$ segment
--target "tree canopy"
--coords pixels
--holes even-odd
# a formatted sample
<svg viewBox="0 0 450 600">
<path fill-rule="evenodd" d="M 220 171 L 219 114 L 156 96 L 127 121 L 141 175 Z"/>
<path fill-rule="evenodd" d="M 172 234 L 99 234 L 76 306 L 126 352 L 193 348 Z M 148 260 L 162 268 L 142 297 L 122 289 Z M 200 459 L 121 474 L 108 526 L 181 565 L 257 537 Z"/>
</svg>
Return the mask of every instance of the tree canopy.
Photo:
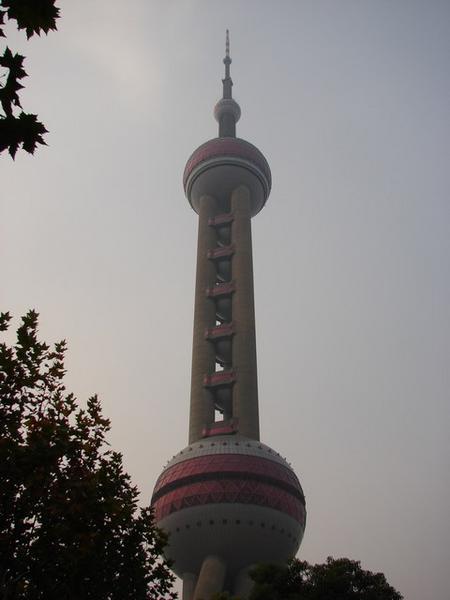
<svg viewBox="0 0 450 600">
<path fill-rule="evenodd" d="M 12 52 L 7 45 L 0 57 L 0 74 L 5 81 L 0 84 L 0 102 L 3 112 L 0 116 L 0 153 L 7 150 L 13 159 L 19 147 L 32 154 L 36 148 L 37 144 L 46 144 L 42 136 L 48 131 L 35 114 L 25 113 L 22 109 L 18 92 L 24 87 L 21 82 L 27 75 L 23 65 L 25 57 Z M 56 29 L 56 20 L 59 16 L 59 8 L 55 7 L 55 0 L 0 0 L 0 37 L 6 37 L 4 31 L 5 18 L 10 21 L 15 21 L 19 30 L 25 30 L 27 38 Z"/>
<path fill-rule="evenodd" d="M 255 583 L 248 600 L 402 600 L 402 595 L 387 583 L 385 576 L 381 573 L 374 573 L 362 569 L 360 562 L 344 558 L 335 559 L 330 556 L 324 564 L 311 565 L 307 562 L 295 559 L 283 566 L 275 565 L 259 565 L 251 574 Z"/>
<path fill-rule="evenodd" d="M 121 455 L 108 447 L 106 437 L 110 423 L 102 414 L 99 401 L 95 395 L 88 400 L 86 409 L 79 408 L 73 394 L 67 393 L 63 381 L 66 344 L 63 340 L 52 347 L 38 340 L 38 315 L 31 310 L 22 320 L 15 342 L 9 345 L 4 341 L 0 344 L 0 598 L 5 600 L 160 600 L 176 597 L 171 591 L 173 579 L 162 553 L 167 539 L 155 526 L 150 508 L 138 509 L 138 493 L 123 468 Z M 7 338 L 10 314 L 0 314 L 0 331 Z"/>
</svg>

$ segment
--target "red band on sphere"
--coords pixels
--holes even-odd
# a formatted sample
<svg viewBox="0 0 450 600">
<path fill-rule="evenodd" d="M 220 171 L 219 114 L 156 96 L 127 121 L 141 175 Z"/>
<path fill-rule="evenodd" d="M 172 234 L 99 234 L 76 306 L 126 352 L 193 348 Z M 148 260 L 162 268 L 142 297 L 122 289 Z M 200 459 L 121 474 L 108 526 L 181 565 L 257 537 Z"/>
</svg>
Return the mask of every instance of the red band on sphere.
<svg viewBox="0 0 450 600">
<path fill-rule="evenodd" d="M 214 158 L 230 156 L 246 160 L 256 165 L 264 174 L 267 179 L 270 190 L 271 182 L 271 174 L 269 166 L 263 154 L 254 146 L 248 142 L 239 138 L 233 138 L 216 138 L 208 141 L 195 150 L 189 159 L 184 170 L 183 181 L 184 189 L 186 190 L 187 181 L 191 173 L 198 165 L 204 161 Z"/>
</svg>

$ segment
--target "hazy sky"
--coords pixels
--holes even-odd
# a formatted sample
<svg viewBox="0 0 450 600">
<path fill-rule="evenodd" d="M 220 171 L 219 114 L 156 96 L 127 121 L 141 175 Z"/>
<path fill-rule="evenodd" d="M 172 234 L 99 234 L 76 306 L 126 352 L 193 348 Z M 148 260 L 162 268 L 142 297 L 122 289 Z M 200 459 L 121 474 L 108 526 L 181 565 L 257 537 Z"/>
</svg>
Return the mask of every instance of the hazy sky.
<svg viewBox="0 0 450 600">
<path fill-rule="evenodd" d="M 262 439 L 292 461 L 305 490 L 309 520 L 299 556 L 315 563 L 330 555 L 358 558 L 366 569 L 383 571 L 408 600 L 448 600 L 450 555 L 450 443 L 449 439 L 450 259 L 450 5 L 449 1 L 382 0 L 238 1 L 60 0 L 59 32 L 26 42 L 24 35 L 10 35 L 10 46 L 27 55 L 23 109 L 39 114 L 49 130 L 48 146 L 32 157 L 19 152 L 15 162 L 1 156 L 1 307 L 19 316 L 32 306 L 41 313 L 41 336 L 48 341 L 69 340 L 67 384 L 83 402 L 97 391 L 112 422 L 111 439 L 148 504 L 155 480 L 167 460 L 187 443 L 187 434 L 197 221 L 181 189 L 182 170 L 191 151 L 218 131 L 211 111 L 220 94 L 225 27 L 230 27 L 234 94 L 243 109 L 237 133 L 262 149 L 272 167 L 273 189 L 266 207 L 253 221 L 258 357 Z"/>
</svg>

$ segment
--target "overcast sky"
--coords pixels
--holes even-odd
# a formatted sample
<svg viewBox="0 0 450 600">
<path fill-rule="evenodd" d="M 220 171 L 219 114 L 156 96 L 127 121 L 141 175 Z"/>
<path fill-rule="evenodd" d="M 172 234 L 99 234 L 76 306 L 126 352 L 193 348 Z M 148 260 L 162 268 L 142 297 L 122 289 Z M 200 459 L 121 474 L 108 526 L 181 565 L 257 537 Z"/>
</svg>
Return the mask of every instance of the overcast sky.
<svg viewBox="0 0 450 600">
<path fill-rule="evenodd" d="M 450 553 L 450 443 L 449 438 L 450 260 L 450 3 L 446 0 L 328 0 L 293 1 L 235 0 L 136 0 L 126 3 L 115 0 L 60 0 L 59 32 L 30 41 L 8 29 L 10 47 L 27 55 L 23 99 L 24 111 L 38 114 L 49 130 L 48 144 L 31 157 L 20 151 L 14 163 L 7 155 L 0 158 L 1 204 L 1 307 L 18 317 L 33 306 L 41 313 L 41 336 L 48 341 L 69 340 L 67 385 L 83 403 L 96 391 L 112 424 L 111 440 L 148 504 L 155 481 L 166 461 L 187 443 L 197 220 L 182 191 L 182 171 L 191 151 L 218 131 L 211 111 L 221 92 L 225 27 L 230 28 L 234 94 L 243 111 L 237 134 L 258 146 L 270 161 L 274 187 L 264 210 L 253 220 L 259 383 L 262 439 L 289 459 L 299 476 L 307 499 L 308 521 L 299 557 L 316 563 L 331 555 L 359 559 L 367 570 L 382 571 L 407 600 L 448 600 Z"/>
</svg>

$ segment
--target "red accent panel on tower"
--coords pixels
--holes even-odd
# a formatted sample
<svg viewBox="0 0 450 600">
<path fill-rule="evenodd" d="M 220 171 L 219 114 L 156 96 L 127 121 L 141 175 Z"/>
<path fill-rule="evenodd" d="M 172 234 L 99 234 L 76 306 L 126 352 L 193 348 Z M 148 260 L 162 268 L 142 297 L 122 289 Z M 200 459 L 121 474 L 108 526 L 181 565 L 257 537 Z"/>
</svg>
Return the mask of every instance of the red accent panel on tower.
<svg viewBox="0 0 450 600">
<path fill-rule="evenodd" d="M 216 248 L 208 250 L 207 257 L 210 259 L 217 259 L 219 258 L 231 256 L 234 252 L 235 250 L 233 245 L 229 245 L 231 246 L 220 246 Z"/>
<path fill-rule="evenodd" d="M 233 322 L 229 323 L 224 323 L 220 325 L 213 328 L 209 328 L 205 330 L 205 338 L 212 340 L 230 336 L 234 334 Z"/>
<path fill-rule="evenodd" d="M 223 370 L 225 371 L 220 371 L 204 376 L 203 384 L 208 387 L 214 387 L 224 385 L 228 385 L 232 383 L 236 380 L 236 376 L 234 371 L 227 371 Z"/>
<path fill-rule="evenodd" d="M 209 297 L 215 297 L 225 295 L 229 295 L 235 291 L 235 287 L 234 282 L 226 282 L 218 284 L 211 288 L 207 288 L 206 292 Z"/>
<path fill-rule="evenodd" d="M 225 214 L 221 214 L 214 217 L 209 218 L 208 223 L 211 226 L 218 226 L 230 223 L 233 221 L 234 217 L 233 213 L 223 213 Z"/>
<path fill-rule="evenodd" d="M 238 430 L 238 422 L 237 418 L 233 418 L 225 421 L 215 422 L 210 426 L 203 429 L 202 433 L 203 437 L 211 437 L 219 435 L 224 435 L 236 433 Z"/>
</svg>

